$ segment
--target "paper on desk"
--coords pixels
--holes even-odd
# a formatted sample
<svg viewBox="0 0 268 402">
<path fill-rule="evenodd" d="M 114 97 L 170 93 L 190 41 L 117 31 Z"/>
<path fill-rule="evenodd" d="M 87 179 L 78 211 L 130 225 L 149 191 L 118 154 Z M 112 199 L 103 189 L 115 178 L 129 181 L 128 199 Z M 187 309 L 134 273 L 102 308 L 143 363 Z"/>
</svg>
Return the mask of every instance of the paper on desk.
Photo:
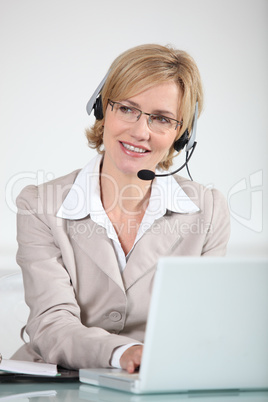
<svg viewBox="0 0 268 402">
<path fill-rule="evenodd" d="M 10 360 L 6 359 L 2 359 L 1 363 L 0 364 L 0 371 L 2 371 L 16 373 L 43 376 L 55 376 L 58 374 L 57 367 L 56 365 L 52 364 L 23 361 Z"/>
<path fill-rule="evenodd" d="M 40 397 L 44 397 L 57 396 L 57 391 L 55 390 L 48 390 L 42 391 L 43 390 L 39 391 L 24 393 L 14 394 L 2 397 L 0 395 L 0 400 L 1 402 L 13 400 L 16 400 L 21 402 L 26 401 L 28 402 L 30 398 Z"/>
</svg>

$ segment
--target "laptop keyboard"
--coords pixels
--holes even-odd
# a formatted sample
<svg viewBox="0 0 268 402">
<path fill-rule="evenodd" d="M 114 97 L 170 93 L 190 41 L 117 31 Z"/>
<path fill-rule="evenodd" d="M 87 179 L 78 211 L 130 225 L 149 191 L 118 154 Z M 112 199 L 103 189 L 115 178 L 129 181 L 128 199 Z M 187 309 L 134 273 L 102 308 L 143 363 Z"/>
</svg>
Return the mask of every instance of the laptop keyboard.
<svg viewBox="0 0 268 402">
<path fill-rule="evenodd" d="M 110 373 L 109 374 L 109 378 L 112 375 L 114 377 L 124 378 L 132 380 L 138 380 L 139 378 L 139 374 L 138 372 L 136 373 L 131 374 L 123 371 L 122 372 Z"/>
</svg>

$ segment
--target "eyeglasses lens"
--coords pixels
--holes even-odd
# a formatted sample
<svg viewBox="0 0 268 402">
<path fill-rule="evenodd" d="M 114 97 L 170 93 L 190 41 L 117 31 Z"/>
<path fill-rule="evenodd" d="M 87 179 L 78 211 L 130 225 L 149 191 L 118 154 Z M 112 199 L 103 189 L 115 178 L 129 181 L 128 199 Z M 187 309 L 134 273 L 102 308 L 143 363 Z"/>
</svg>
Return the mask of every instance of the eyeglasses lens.
<svg viewBox="0 0 268 402">
<path fill-rule="evenodd" d="M 116 114 L 116 117 L 122 121 L 126 122 L 133 123 L 137 122 L 141 116 L 141 114 L 146 114 L 147 120 L 148 125 L 153 132 L 161 134 L 164 134 L 176 128 L 176 123 L 166 117 L 159 115 L 150 114 L 144 113 L 136 108 L 127 106 L 119 103 L 114 103 L 113 108 Z"/>
</svg>

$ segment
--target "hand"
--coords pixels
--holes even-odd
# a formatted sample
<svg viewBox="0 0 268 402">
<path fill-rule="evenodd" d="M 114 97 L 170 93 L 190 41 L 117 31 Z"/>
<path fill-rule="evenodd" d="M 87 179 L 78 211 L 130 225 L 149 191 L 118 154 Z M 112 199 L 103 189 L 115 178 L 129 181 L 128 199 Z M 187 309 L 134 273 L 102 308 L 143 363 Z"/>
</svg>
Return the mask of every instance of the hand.
<svg viewBox="0 0 268 402">
<path fill-rule="evenodd" d="M 128 373 L 132 373 L 140 366 L 143 348 L 143 346 L 141 345 L 134 345 L 127 349 L 123 354 L 120 359 L 120 364 L 123 369 L 127 370 Z"/>
</svg>

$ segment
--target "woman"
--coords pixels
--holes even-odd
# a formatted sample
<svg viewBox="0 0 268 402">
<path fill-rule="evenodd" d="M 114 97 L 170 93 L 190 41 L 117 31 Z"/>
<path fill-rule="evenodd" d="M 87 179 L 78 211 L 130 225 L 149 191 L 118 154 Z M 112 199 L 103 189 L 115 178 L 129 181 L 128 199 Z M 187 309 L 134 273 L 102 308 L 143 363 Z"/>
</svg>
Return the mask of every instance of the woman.
<svg viewBox="0 0 268 402">
<path fill-rule="evenodd" d="M 229 235 L 229 216 L 225 200 L 217 190 L 212 190 L 178 176 L 160 177 L 147 181 L 140 179 L 136 173 L 143 169 L 154 171 L 158 168 L 166 170 L 171 166 L 175 153 L 174 144 L 184 133 L 184 138 L 191 135 L 196 101 L 201 113 L 203 100 L 201 81 L 195 62 L 186 52 L 157 45 L 143 45 L 126 51 L 113 62 L 97 103 L 97 119 L 91 130 L 87 130 L 89 145 L 97 149 L 98 154 L 85 168 L 43 185 L 26 187 L 18 198 L 18 248 L 17 260 L 22 269 L 24 281 L 26 301 L 30 308 L 30 314 L 26 329 L 30 339 L 12 358 L 48 362 L 71 368 L 94 367 L 122 367 L 131 373 L 140 365 L 149 302 L 156 265 L 159 257 L 166 255 L 181 256 L 224 255 Z"/>
</svg>

